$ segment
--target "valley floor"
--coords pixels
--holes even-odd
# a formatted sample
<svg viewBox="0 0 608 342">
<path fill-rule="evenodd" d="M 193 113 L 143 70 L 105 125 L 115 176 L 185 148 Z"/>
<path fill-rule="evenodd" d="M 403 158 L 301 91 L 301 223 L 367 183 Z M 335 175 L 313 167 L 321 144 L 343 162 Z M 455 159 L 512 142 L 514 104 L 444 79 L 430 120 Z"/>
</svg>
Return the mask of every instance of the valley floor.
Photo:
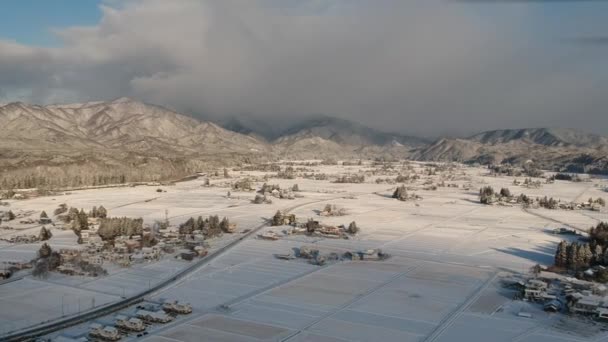
<svg viewBox="0 0 608 342">
<path fill-rule="evenodd" d="M 436 190 L 423 190 L 419 180 L 411 191 L 423 196 L 421 200 L 403 202 L 390 198 L 396 185 L 374 182 L 375 178 L 388 176 L 367 176 L 364 184 L 340 184 L 300 178 L 292 180 L 270 178 L 267 183 L 290 187 L 297 182 L 303 196 L 294 200 L 273 199 L 273 204 L 251 204 L 254 193 L 232 191 L 231 198 L 226 197 L 228 187 L 202 187 L 203 180 L 194 180 L 163 188 L 167 192 L 158 193 L 151 187 L 87 190 L 64 195 L 11 202 L 11 210 L 52 210 L 60 203 L 81 208 L 104 205 L 112 216 L 143 217 L 147 224 L 164 218 L 166 209 L 172 224 L 180 224 L 191 216 L 218 214 L 237 223 L 240 231 L 258 226 L 280 209 L 292 208 L 298 219 L 315 218 L 326 224 L 341 225 L 356 221 L 362 232 L 349 240 L 290 235 L 273 242 L 250 237 L 182 280 L 154 294 L 149 301 L 172 299 L 191 303 L 195 311 L 168 324 L 152 326 L 143 341 L 155 342 L 211 340 L 216 341 L 608 341 L 608 336 L 600 326 L 541 311 L 541 306 L 512 300 L 514 293 L 500 287 L 500 278 L 512 272 L 526 273 L 534 264 L 551 265 L 556 245 L 564 237 L 552 234 L 552 230 L 565 224 L 582 229 L 608 219 L 607 212 L 575 211 L 523 210 L 518 206 L 485 206 L 478 203 L 477 190 L 482 186 L 509 187 L 512 193 L 559 198 L 564 202 L 606 196 L 595 184 L 606 185 L 603 180 L 575 183 L 559 181 L 534 190 L 512 185 L 514 177 L 489 177 L 486 169 L 458 167 L 449 183 L 459 184 L 460 188 L 440 187 Z M 0 285 L 0 334 L 40 322 L 83 310 L 127 296 L 170 276 L 188 264 L 182 261 L 165 259 L 160 262 L 113 270 L 107 277 L 96 279 L 54 275 L 45 280 L 29 277 Z M 343 261 L 317 267 L 300 259 L 285 261 L 273 257 L 277 253 L 287 253 L 304 245 L 313 246 L 324 253 L 380 248 L 392 256 L 387 261 Z M 0 260 L 33 258 L 40 244 L 22 245 L 0 245 Z M 331 175 L 371 171 L 371 165 L 357 166 L 315 166 L 310 168 Z M 320 217 L 317 212 L 330 203 L 347 209 L 347 216 Z M 51 247 L 76 244 L 67 232 L 60 232 L 51 239 Z M 80 336 L 87 333 L 87 325 L 83 324 L 52 335 Z M 239 237 L 238 233 L 211 242 L 211 252 Z M 263 176 L 264 172 L 232 172 L 232 177 Z M 516 316 L 521 311 L 532 313 L 532 319 Z M 426 167 L 422 164 L 413 164 L 419 173 Z M 442 175 L 426 177 L 437 183 Z M 105 317 L 101 322 L 112 322 L 112 317 Z M 278 233 L 284 228 L 268 227 Z"/>
</svg>

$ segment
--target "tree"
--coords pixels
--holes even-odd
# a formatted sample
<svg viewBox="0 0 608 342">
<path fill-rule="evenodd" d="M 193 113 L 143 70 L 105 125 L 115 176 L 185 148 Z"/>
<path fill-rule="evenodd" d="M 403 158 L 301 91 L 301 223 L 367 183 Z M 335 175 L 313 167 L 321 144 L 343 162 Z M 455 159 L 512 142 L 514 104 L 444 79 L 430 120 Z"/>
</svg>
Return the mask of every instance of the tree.
<svg viewBox="0 0 608 342">
<path fill-rule="evenodd" d="M 503 188 L 500 190 L 500 194 L 503 198 L 504 197 L 510 198 L 512 196 L 510 190 L 507 188 Z"/>
<path fill-rule="evenodd" d="M 561 267 L 568 268 L 568 243 L 565 241 L 561 241 L 558 245 L 557 250 L 555 256 L 555 260 L 554 262 L 556 266 Z"/>
<path fill-rule="evenodd" d="M 37 260 L 33 270 L 32 271 L 32 275 L 39 278 L 45 278 L 48 276 L 49 270 L 49 260 L 46 258 L 42 259 Z"/>
<path fill-rule="evenodd" d="M 567 246 L 566 252 L 567 254 L 566 268 L 569 269 L 575 269 L 577 244 L 578 243 L 574 242 Z"/>
<path fill-rule="evenodd" d="M 535 264 L 537 265 L 532 266 L 530 270 L 530 273 L 536 277 L 539 276 L 542 270 L 542 268 L 539 264 Z"/>
<path fill-rule="evenodd" d="M 47 258 L 49 262 L 49 270 L 52 271 L 56 270 L 61 264 L 61 256 L 58 252 L 54 251 L 53 250 L 48 258 Z"/>
<path fill-rule="evenodd" d="M 7 214 L 7 218 L 8 220 L 6 221 L 11 221 L 15 219 L 16 217 L 14 213 L 10 210 L 9 210 Z"/>
<path fill-rule="evenodd" d="M 479 198 L 480 196 L 480 203 L 484 204 L 488 204 L 492 203 L 495 194 L 494 190 L 491 186 L 487 186 L 480 189 Z"/>
<path fill-rule="evenodd" d="M 408 196 L 406 187 L 403 185 L 396 188 L 392 196 L 392 198 L 395 198 L 400 200 L 403 201 L 407 200 Z"/>
<path fill-rule="evenodd" d="M 350 223 L 348 227 L 348 233 L 353 234 L 353 235 L 358 233 L 359 231 L 359 229 L 355 221 L 354 221 Z"/>
<path fill-rule="evenodd" d="M 228 217 L 224 217 L 220 223 L 219 226 L 222 231 L 223 232 L 227 233 L 230 232 L 230 224 L 228 219 L 226 218 Z"/>
<path fill-rule="evenodd" d="M 67 205 L 64 203 L 62 204 L 60 204 L 56 210 L 55 208 L 54 215 L 56 215 L 56 216 L 64 213 L 68 211 Z"/>
<path fill-rule="evenodd" d="M 294 184 L 292 188 L 292 191 L 295 192 L 299 192 L 300 190 L 298 184 Z"/>
<path fill-rule="evenodd" d="M 40 215 L 40 219 L 47 218 L 48 218 L 48 216 L 46 212 L 44 211 L 42 211 Z"/>
<path fill-rule="evenodd" d="M 273 217 L 272 220 L 272 226 L 279 226 L 283 225 L 284 221 L 284 217 L 281 211 L 279 210 L 277 210 L 277 211 Z"/>
<path fill-rule="evenodd" d="M 46 243 L 44 243 L 40 248 L 38 252 L 38 257 L 41 258 L 47 258 L 51 255 L 52 251 L 51 247 Z"/>
<path fill-rule="evenodd" d="M 604 256 L 603 249 L 601 245 L 595 245 L 595 247 L 593 249 L 593 256 L 592 263 L 595 264 L 600 264 L 603 262 Z"/>
<path fill-rule="evenodd" d="M 39 239 L 40 241 L 44 241 L 48 240 L 52 237 L 52 233 L 47 229 L 43 226 L 40 231 L 39 234 Z"/>
<path fill-rule="evenodd" d="M 311 219 L 309 219 L 306 224 L 306 228 L 308 233 L 314 233 L 316 229 L 320 228 L 319 227 L 319 223 L 318 222 Z"/>
<path fill-rule="evenodd" d="M 190 234 L 192 234 L 195 228 L 195 223 L 194 218 L 190 217 L 188 220 L 179 226 L 179 233 L 183 235 Z"/>
<path fill-rule="evenodd" d="M 99 206 L 101 207 L 97 208 L 97 216 L 95 217 L 102 218 L 106 218 L 107 216 L 107 211 L 103 206 Z"/>
</svg>

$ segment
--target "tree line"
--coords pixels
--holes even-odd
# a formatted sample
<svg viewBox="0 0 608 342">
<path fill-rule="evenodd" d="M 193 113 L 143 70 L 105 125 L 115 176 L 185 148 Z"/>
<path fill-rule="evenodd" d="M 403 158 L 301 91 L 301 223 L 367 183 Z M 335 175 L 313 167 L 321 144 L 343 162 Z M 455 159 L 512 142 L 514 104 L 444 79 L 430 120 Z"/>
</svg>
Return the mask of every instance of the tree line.
<svg viewBox="0 0 608 342">
<path fill-rule="evenodd" d="M 197 218 L 191 217 L 185 222 L 179 226 L 179 233 L 183 235 L 187 235 L 192 234 L 196 231 L 200 231 L 205 238 L 211 238 L 222 235 L 222 233 L 228 233 L 230 230 L 230 224 L 229 220 L 225 216 L 221 221 L 218 215 L 212 215 L 204 219 L 201 215 Z"/>
<path fill-rule="evenodd" d="M 555 254 L 554 260 L 555 266 L 562 268 L 569 271 L 579 272 L 596 265 L 603 266 L 608 265 L 608 223 L 604 222 L 600 222 L 599 224 L 589 230 L 589 242 L 587 243 L 561 241 L 558 245 Z M 604 279 L 603 281 L 608 281 L 608 271 L 598 275 Z"/>
</svg>

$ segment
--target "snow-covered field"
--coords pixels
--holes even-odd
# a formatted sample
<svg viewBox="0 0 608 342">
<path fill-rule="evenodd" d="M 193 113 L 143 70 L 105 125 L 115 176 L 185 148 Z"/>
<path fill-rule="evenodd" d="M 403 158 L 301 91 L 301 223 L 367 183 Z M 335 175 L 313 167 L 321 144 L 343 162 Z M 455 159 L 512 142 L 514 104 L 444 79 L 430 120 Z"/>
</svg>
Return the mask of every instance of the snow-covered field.
<svg viewBox="0 0 608 342">
<path fill-rule="evenodd" d="M 477 193 L 480 186 L 509 187 L 513 194 L 525 193 L 530 196 L 547 196 L 569 201 L 608 196 L 594 185 L 604 180 L 576 183 L 558 181 L 535 190 L 513 185 L 513 177 L 492 177 L 483 168 L 461 168 L 455 180 L 445 182 L 472 185 L 471 189 L 440 187 L 436 190 L 410 189 L 424 199 L 417 201 L 400 202 L 389 197 L 396 185 L 374 183 L 376 176 L 368 176 L 364 184 L 340 184 L 299 178 L 294 180 L 270 178 L 267 183 L 290 187 L 297 182 L 303 197 L 295 200 L 273 199 L 273 204 L 255 205 L 250 203 L 254 193 L 232 191 L 232 200 L 225 196 L 229 188 L 201 187 L 204 181 L 198 180 L 162 187 L 166 192 L 156 192 L 156 187 L 119 188 L 79 191 L 66 195 L 11 202 L 12 210 L 45 210 L 51 213 L 59 203 L 89 209 L 103 204 L 112 216 L 143 217 L 147 224 L 164 218 L 166 209 L 172 224 L 179 224 L 191 216 L 218 214 L 238 223 L 239 230 L 255 228 L 279 209 L 297 207 L 293 212 L 299 218 L 314 218 L 329 224 L 347 224 L 355 220 L 362 232 L 350 240 L 287 236 L 275 242 L 249 238 L 184 279 L 155 294 L 151 300 L 175 299 L 191 303 L 195 313 L 164 326 L 154 325 L 145 341 L 199 341 L 205 335 L 207 340 L 230 341 L 270 340 L 307 341 L 564 341 L 596 340 L 604 336 L 599 331 L 590 335 L 564 333 L 555 318 L 534 307 L 525 308 L 534 318 L 521 318 L 516 315 L 525 303 L 511 301 L 512 294 L 499 287 L 498 280 L 505 271 L 525 272 L 536 263 L 551 265 L 556 244 L 563 238 L 550 232 L 560 226 L 559 221 L 583 229 L 607 219 L 606 212 L 568 211 L 537 209 L 526 212 L 519 207 L 483 206 L 478 203 Z M 0 331 L 12 330 L 16 323 L 25 325 L 61 315 L 61 305 L 55 302 L 65 290 L 83 303 L 95 296 L 97 304 L 134 293 L 169 276 L 188 264 L 171 259 L 114 272 L 102 279 L 79 279 L 53 275 L 47 280 L 27 278 L 0 286 Z M 272 254 L 289 252 L 303 245 L 312 245 L 324 252 L 381 248 L 393 257 L 383 262 L 340 262 L 321 267 L 298 260 L 278 260 Z M 32 256 L 38 247 L 34 245 L 0 246 L 0 259 Z M 346 208 L 348 215 L 339 217 L 319 217 L 317 213 L 328 202 Z M 371 168 L 365 166 L 316 166 L 319 172 L 338 174 Z M 20 298 L 28 298 L 19 310 L 7 310 L 4 301 L 19 302 Z M 57 234 L 50 243 L 76 244 L 66 236 Z M 261 172 L 232 173 L 233 177 L 265 174 Z M 46 313 L 44 317 L 25 315 L 31 311 Z M 215 242 L 216 247 L 227 243 L 229 236 Z M 58 334 L 74 335 L 69 329 Z M 52 300 L 46 295 L 53 290 Z"/>
</svg>

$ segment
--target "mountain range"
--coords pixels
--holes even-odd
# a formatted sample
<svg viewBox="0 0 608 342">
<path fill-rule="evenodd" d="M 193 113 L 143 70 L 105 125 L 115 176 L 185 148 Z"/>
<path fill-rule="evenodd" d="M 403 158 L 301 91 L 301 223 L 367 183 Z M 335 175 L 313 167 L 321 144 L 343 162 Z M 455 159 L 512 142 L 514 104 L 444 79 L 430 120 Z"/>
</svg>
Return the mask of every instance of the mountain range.
<svg viewBox="0 0 608 342">
<path fill-rule="evenodd" d="M 567 129 L 543 128 L 509 129 L 489 131 L 462 138 L 440 138 L 434 141 L 406 135 L 383 132 L 352 121 L 321 115 L 291 120 L 285 119 L 279 123 L 269 119 L 246 117 L 232 117 L 214 122 L 196 119 L 159 106 L 148 104 L 127 98 L 120 98 L 115 100 L 72 104 L 43 106 L 16 102 L 0 105 L 0 124 L 4 129 L 0 137 L 0 167 L 8 166 L 1 159 L 20 157 L 18 163 L 9 163 L 12 167 L 41 162 L 41 154 L 51 159 L 61 155 L 89 154 L 94 152 L 117 155 L 142 155 L 160 158 L 201 158 L 221 155 L 258 156 L 271 159 L 322 158 L 366 158 L 383 156 L 428 161 L 455 161 L 469 163 L 521 163 L 531 160 L 547 168 L 553 169 L 608 173 L 608 138 Z"/>
</svg>

